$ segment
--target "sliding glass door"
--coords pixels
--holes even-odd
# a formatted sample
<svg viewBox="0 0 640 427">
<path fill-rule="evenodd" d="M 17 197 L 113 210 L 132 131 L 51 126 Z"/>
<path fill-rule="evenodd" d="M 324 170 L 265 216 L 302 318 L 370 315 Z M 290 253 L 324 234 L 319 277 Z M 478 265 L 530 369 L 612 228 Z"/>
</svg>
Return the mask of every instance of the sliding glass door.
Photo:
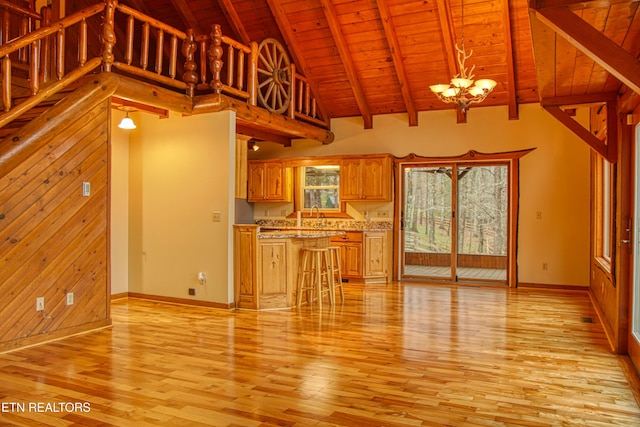
<svg viewBox="0 0 640 427">
<path fill-rule="evenodd" d="M 509 192 L 508 183 L 508 165 L 491 165 L 455 164 L 420 164 L 404 165 L 402 169 L 403 194 L 402 253 L 401 277 L 452 281 L 494 282 L 507 283 L 508 215 Z"/>
<path fill-rule="evenodd" d="M 404 196 L 405 200 L 404 217 L 404 255 L 403 276 L 414 276 L 431 277 L 449 280 L 455 276 L 452 254 L 453 241 L 452 236 L 452 211 L 452 166 L 417 166 L 404 168 Z"/>
</svg>

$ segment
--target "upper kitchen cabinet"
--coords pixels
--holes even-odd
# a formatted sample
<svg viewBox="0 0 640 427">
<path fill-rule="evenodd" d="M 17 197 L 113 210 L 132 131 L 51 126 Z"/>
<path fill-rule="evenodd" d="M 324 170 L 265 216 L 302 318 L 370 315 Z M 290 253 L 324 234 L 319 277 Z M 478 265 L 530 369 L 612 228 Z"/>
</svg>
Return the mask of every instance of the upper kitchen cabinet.
<svg viewBox="0 0 640 427">
<path fill-rule="evenodd" d="M 342 159 L 340 173 L 340 196 L 342 201 L 391 201 L 392 197 L 392 163 L 391 156 L 387 155 L 372 155 L 370 156 L 362 156 L 351 158 L 346 157 Z"/>
<path fill-rule="evenodd" d="M 284 162 L 280 160 L 268 161 L 248 161 L 248 202 L 288 202 L 292 200 L 292 192 L 293 180 L 292 169 L 286 166 Z"/>
</svg>

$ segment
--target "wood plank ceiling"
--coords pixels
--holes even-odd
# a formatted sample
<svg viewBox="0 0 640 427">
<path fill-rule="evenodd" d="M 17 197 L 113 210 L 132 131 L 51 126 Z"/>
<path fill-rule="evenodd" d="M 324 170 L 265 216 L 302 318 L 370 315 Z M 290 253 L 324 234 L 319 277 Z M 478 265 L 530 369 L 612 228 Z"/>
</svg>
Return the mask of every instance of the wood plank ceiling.
<svg viewBox="0 0 640 427">
<path fill-rule="evenodd" d="M 122 0 L 121 4 L 127 4 L 179 29 L 193 28 L 196 33 L 210 32 L 211 24 L 220 24 L 224 34 L 244 43 L 274 37 L 283 43 L 300 72 L 308 78 L 319 101 L 321 110 L 331 118 L 362 116 L 365 128 L 372 127 L 375 114 L 407 113 L 409 125 L 417 125 L 417 112 L 453 108 L 438 100 L 428 87 L 434 83 L 447 83 L 457 71 L 455 45 L 460 44 L 463 12 L 461 0 Z M 490 78 L 498 82 L 496 88 L 480 106 L 507 105 L 509 118 L 518 118 L 518 104 L 539 102 L 542 97 L 563 97 L 622 91 L 622 84 L 618 78 L 554 29 L 537 19 L 527 0 L 464 0 L 464 28 L 465 48 L 474 52 L 466 65 L 475 65 L 475 78 Z M 637 1 L 620 1 L 530 0 L 533 8 L 540 9 L 550 6 L 566 9 L 630 55 L 636 63 L 640 49 L 640 18 Z M 75 10 L 94 2 L 90 0 L 67 0 L 67 10 Z M 536 44 L 532 40 L 532 27 L 535 33 Z"/>
</svg>

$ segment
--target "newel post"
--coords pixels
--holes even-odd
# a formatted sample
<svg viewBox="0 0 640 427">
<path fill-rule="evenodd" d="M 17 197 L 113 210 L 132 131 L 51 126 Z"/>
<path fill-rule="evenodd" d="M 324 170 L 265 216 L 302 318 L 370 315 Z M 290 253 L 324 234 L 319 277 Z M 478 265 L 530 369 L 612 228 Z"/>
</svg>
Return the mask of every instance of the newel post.
<svg viewBox="0 0 640 427">
<path fill-rule="evenodd" d="M 103 24 L 101 41 L 103 46 L 102 56 L 103 62 L 103 70 L 107 72 L 111 72 L 111 67 L 114 61 L 113 49 L 116 42 L 116 37 L 114 27 L 114 19 L 115 11 L 119 0 L 106 0 L 106 6 L 104 20 Z"/>
<path fill-rule="evenodd" d="M 197 46 L 193 29 L 188 29 L 186 32 L 187 37 L 183 40 L 182 49 L 182 53 L 186 60 L 184 66 L 183 80 L 187 85 L 187 95 L 191 97 L 195 96 L 195 87 L 198 81 L 197 64 L 194 58 Z"/>
<path fill-rule="evenodd" d="M 210 83 L 210 87 L 216 94 L 220 94 L 222 90 L 222 84 L 220 76 L 223 63 L 222 58 L 223 51 L 222 46 L 222 34 L 220 25 L 216 24 L 212 26 L 211 40 L 211 44 L 209 52 L 209 58 L 212 75 L 212 79 Z"/>
</svg>

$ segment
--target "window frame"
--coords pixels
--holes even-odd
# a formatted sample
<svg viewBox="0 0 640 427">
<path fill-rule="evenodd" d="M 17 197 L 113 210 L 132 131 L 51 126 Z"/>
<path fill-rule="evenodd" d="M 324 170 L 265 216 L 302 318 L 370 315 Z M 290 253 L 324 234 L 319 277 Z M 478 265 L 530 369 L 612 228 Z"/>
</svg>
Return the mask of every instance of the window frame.
<svg viewBox="0 0 640 427">
<path fill-rule="evenodd" d="M 605 158 L 601 156 L 596 156 L 595 181 L 595 203 L 594 207 L 595 221 L 595 233 L 594 258 L 600 267 L 608 273 L 612 272 L 615 256 L 615 215 L 616 193 L 616 164 L 610 162 Z"/>
</svg>

